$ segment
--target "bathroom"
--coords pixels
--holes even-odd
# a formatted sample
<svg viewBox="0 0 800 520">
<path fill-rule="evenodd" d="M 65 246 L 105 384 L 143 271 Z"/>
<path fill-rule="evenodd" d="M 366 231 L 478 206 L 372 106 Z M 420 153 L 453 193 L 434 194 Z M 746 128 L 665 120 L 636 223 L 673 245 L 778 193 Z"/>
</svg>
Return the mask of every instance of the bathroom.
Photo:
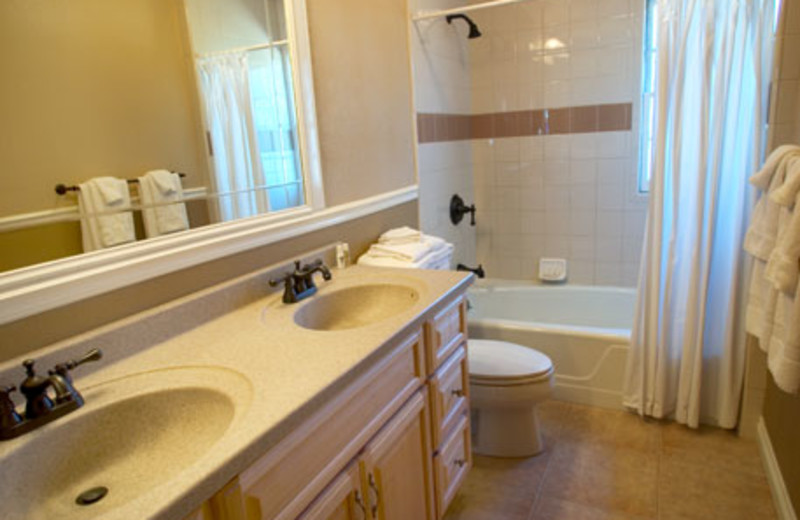
<svg viewBox="0 0 800 520">
<path fill-rule="evenodd" d="M 224 29 L 226 10 L 207 0 L 127 0 L 111 9 L 96 0 L 63 2 L 8 2 L 0 15 L 0 37 L 8 78 L 0 89 L 5 123 L 0 148 L 7 171 L 0 209 L 0 386 L 21 384 L 23 359 L 35 358 L 40 371 L 97 346 L 106 357 L 75 372 L 77 388 L 122 371 L 132 359 L 167 359 L 149 346 L 164 343 L 164 352 L 190 351 L 178 336 L 197 338 L 197 330 L 220 342 L 219 317 L 282 291 L 250 280 L 276 279 L 296 259 L 336 264 L 335 245 L 347 242 L 352 263 L 385 231 L 409 226 L 454 244 L 452 265 L 482 266 L 487 276 L 469 287 L 469 340 L 489 338 L 536 348 L 555 364 L 552 397 L 538 408 L 545 449 L 534 457 L 500 458 L 475 455 L 447 510 L 428 514 L 431 518 L 795 518 L 800 504 L 800 454 L 794 442 L 800 422 L 800 400 L 777 386 L 755 337 L 741 338 L 733 386 L 735 417 L 721 419 L 703 408 L 698 425 L 686 418 L 642 419 L 622 405 L 639 289 L 652 195 L 642 150 L 659 150 L 655 129 L 644 133 L 646 108 L 657 93 L 655 77 L 658 7 L 703 4 L 687 0 L 524 0 L 520 1 L 386 0 L 231 2 L 260 23 Z M 289 139 L 295 169 L 282 163 L 284 177 L 268 188 L 267 214 L 226 216 L 227 202 L 213 202 L 220 154 L 209 155 L 198 57 L 211 58 L 220 50 L 197 39 L 199 31 L 243 44 L 265 24 L 273 42 L 288 41 L 292 51 L 280 55 L 295 112 Z M 147 240 L 143 214 L 133 213 L 134 242 L 82 255 L 76 191 L 53 193 L 54 184 L 72 188 L 95 176 L 108 175 L 131 180 L 156 167 L 181 173 L 190 231 Z M 780 144 L 800 144 L 800 1 L 745 1 L 769 30 L 757 36 L 769 58 L 756 63 L 770 74 L 771 101 L 762 115 L 767 126 L 758 165 Z M 218 479 L 200 482 L 193 493 L 216 498 L 191 518 L 245 518 L 243 511 L 219 498 L 227 488 Z M 566 282 L 540 283 L 540 258 L 566 259 Z M 15 454 L 0 445 L 3 488 L 11 489 Z M 449 218 L 453 194 L 476 208 L 455 226 Z M 17 504 L 0 506 L 3 518 L 48 518 Z M 327 294 L 326 285 L 345 281 L 348 269 L 334 271 L 331 283 L 314 274 L 319 290 L 305 305 Z M 141 517 L 187 518 L 194 508 L 184 502 L 165 513 Z M 302 171 L 301 195 L 292 189 L 287 171 Z M 243 468 L 259 458 L 249 453 L 227 456 Z M 204 348 L 188 365 L 207 365 L 214 356 Z M 256 516 L 246 503 L 246 517 L 272 518 L 264 501 Z M 186 474 L 180 473 L 161 488 L 186 486 Z M 76 418 L 93 410 L 90 390 Z M 239 476 L 241 485 L 256 481 L 251 467 Z M 364 518 L 392 518 L 391 513 L 364 510 Z M 213 415 L 219 403 L 209 398 L 202 409 Z M 78 509 L 75 518 L 96 517 L 91 508 Z M 175 413 L 175 432 L 191 421 Z M 28 436 L 47 434 L 68 417 Z M 237 348 L 221 345 L 216 349 L 236 357 Z M 366 476 L 363 497 L 372 501 Z M 352 518 L 362 518 L 352 498 Z M 273 395 L 277 406 L 289 391 Z M 300 516 L 299 497 L 290 516 Z"/>
</svg>

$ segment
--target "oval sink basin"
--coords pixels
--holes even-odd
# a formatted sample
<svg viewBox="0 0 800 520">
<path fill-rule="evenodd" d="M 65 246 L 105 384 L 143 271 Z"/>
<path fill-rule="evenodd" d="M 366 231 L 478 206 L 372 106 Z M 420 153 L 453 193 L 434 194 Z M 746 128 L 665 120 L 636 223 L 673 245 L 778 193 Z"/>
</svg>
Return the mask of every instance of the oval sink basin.
<svg viewBox="0 0 800 520">
<path fill-rule="evenodd" d="M 297 311 L 294 316 L 295 323 L 304 328 L 315 330 L 330 331 L 350 329 L 370 325 L 396 315 L 408 309 L 418 301 L 420 296 L 417 290 L 409 286 L 392 284 L 371 284 L 350 287 L 315 297 Z"/>
<path fill-rule="evenodd" d="M 87 389 L 84 393 L 86 405 L 81 409 L 29 434 L 30 438 L 3 458 L 0 473 L 0 502 L 8 518 L 88 518 L 105 515 L 114 509 L 144 497 L 148 491 L 161 486 L 207 453 L 226 432 L 237 415 L 237 400 L 243 397 L 249 402 L 249 383 L 241 376 L 225 369 L 197 368 L 154 371 L 127 377 Z M 108 488 L 108 495 L 92 505 L 78 505 L 75 500 L 82 492 L 100 486 Z"/>
</svg>

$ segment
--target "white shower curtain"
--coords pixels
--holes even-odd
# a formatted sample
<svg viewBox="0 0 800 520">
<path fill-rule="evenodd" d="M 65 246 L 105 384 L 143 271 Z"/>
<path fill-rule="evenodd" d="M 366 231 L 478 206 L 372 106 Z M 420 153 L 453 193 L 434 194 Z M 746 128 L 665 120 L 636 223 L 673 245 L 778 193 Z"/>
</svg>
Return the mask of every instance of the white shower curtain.
<svg viewBox="0 0 800 520">
<path fill-rule="evenodd" d="M 659 0 L 657 26 L 655 149 L 648 220 L 639 283 L 637 310 L 624 387 L 624 404 L 644 415 L 673 418 L 694 428 L 702 421 L 728 428 L 736 427 L 739 408 L 745 355 L 743 308 L 746 267 L 741 245 L 753 202 L 746 181 L 757 169 L 763 156 L 768 84 L 771 76 L 773 0 Z"/>
<path fill-rule="evenodd" d="M 220 220 L 224 221 L 266 213 L 269 209 L 268 198 L 264 190 L 252 189 L 263 184 L 258 148 L 253 129 L 249 84 L 248 59 L 245 52 L 232 52 L 198 59 L 197 64 L 203 96 L 206 120 L 213 148 L 214 189 L 220 196 L 216 199 Z"/>
</svg>

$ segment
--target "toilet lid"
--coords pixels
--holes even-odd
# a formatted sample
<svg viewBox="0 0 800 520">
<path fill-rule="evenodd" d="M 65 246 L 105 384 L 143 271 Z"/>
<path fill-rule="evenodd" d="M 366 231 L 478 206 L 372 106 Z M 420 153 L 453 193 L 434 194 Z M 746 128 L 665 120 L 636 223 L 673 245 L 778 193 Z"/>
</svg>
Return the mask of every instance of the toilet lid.
<svg viewBox="0 0 800 520">
<path fill-rule="evenodd" d="M 512 379 L 529 378 L 548 373 L 553 367 L 552 362 L 548 356 L 531 348 L 508 342 L 492 340 L 471 339 L 468 343 L 468 350 L 469 372 L 471 377 L 486 379 Z"/>
</svg>

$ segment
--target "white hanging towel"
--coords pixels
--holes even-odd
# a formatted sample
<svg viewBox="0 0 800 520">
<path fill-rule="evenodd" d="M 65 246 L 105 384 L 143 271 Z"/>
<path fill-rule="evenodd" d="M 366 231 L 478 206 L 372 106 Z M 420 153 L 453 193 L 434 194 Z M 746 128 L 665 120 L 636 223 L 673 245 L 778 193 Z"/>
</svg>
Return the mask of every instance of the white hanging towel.
<svg viewBox="0 0 800 520">
<path fill-rule="evenodd" d="M 153 170 L 138 178 L 139 182 L 139 191 L 142 207 L 142 214 L 147 238 L 155 237 L 171 233 L 187 230 L 189 225 L 185 204 L 183 202 L 183 189 L 179 175 L 166 170 Z"/>
<path fill-rule="evenodd" d="M 111 177 L 97 177 L 79 185 L 78 199 L 81 216 L 81 225 L 83 248 L 85 252 L 101 249 L 135 241 L 135 234 L 127 181 Z"/>
<path fill-rule="evenodd" d="M 772 338 L 778 295 L 776 287 L 765 275 L 768 261 L 773 253 L 781 230 L 785 228 L 791 217 L 790 209 L 775 202 L 772 195 L 783 189 L 787 176 L 787 171 L 795 158 L 800 156 L 800 146 L 786 145 L 778 148 L 770 154 L 761 170 L 750 178 L 750 183 L 763 192 L 752 214 L 751 222 L 744 241 L 744 248 L 754 259 L 748 295 L 745 330 L 758 338 L 760 347 L 767 352 Z"/>
</svg>

